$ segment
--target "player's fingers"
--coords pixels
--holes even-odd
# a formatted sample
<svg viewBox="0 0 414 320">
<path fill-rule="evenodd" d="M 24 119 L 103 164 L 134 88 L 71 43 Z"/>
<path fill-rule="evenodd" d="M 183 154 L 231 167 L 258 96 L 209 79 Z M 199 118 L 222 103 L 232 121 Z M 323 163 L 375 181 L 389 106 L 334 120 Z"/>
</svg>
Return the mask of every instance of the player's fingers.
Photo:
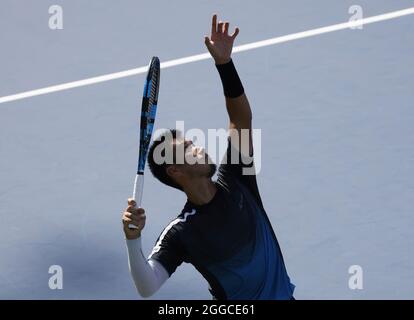
<svg viewBox="0 0 414 320">
<path fill-rule="evenodd" d="M 224 34 L 227 35 L 228 35 L 229 26 L 229 22 L 225 22 L 224 25 Z"/>
<path fill-rule="evenodd" d="M 128 201 L 128 205 L 130 206 L 134 206 L 135 207 L 136 206 L 136 202 L 133 198 L 129 198 Z"/>
<path fill-rule="evenodd" d="M 129 205 L 126 210 L 128 212 L 135 214 L 137 214 L 138 208 L 137 208 L 134 206 Z"/>
<path fill-rule="evenodd" d="M 140 208 L 136 209 L 136 214 L 139 215 L 144 215 L 145 214 L 145 210 L 143 208 Z"/>
<path fill-rule="evenodd" d="M 130 207 L 129 208 L 128 206 L 127 211 L 123 212 L 123 216 L 133 219 L 134 218 L 142 216 L 145 216 L 145 210 L 142 208 L 138 208 L 138 209 Z"/>
<path fill-rule="evenodd" d="M 145 210 L 142 208 L 138 208 L 129 206 L 126 211 L 126 212 L 131 213 L 132 216 L 137 216 L 145 214 Z"/>
<path fill-rule="evenodd" d="M 124 218 L 124 217 L 129 219 L 133 219 L 134 215 L 136 217 L 137 215 L 130 212 L 125 211 L 124 213 L 123 211 L 122 218 Z"/>
<path fill-rule="evenodd" d="M 224 23 L 221 21 L 219 21 L 217 28 L 217 33 L 223 33 L 223 27 Z"/>
<path fill-rule="evenodd" d="M 139 216 L 132 216 L 131 218 L 132 222 L 138 224 L 143 222 L 146 221 L 146 217 L 145 215 L 141 215 Z"/>
<path fill-rule="evenodd" d="M 123 224 L 126 225 L 127 225 L 132 222 L 132 219 L 125 216 L 123 216 L 122 221 Z"/>
<path fill-rule="evenodd" d="M 204 41 L 205 39 L 205 44 L 208 49 L 211 50 L 212 46 L 210 39 L 208 36 L 205 36 Z"/>
<path fill-rule="evenodd" d="M 217 14 L 214 14 L 212 18 L 212 24 L 211 33 L 214 34 L 217 32 Z"/>
<path fill-rule="evenodd" d="M 145 212 L 144 210 L 143 212 L 135 213 L 125 212 L 123 216 L 133 219 L 138 219 L 142 217 L 146 217 Z"/>
<path fill-rule="evenodd" d="M 239 29 L 240 28 L 236 27 L 234 32 L 231 36 L 232 39 L 234 40 L 237 36 L 239 33 Z"/>
</svg>

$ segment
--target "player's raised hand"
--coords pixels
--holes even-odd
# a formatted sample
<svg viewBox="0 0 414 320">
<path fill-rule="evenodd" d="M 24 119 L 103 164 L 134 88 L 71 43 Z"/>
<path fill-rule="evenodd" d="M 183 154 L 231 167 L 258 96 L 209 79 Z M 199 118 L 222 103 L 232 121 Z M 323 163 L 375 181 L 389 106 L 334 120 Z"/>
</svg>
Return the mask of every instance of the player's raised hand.
<svg viewBox="0 0 414 320">
<path fill-rule="evenodd" d="M 146 219 L 145 212 L 144 208 L 136 208 L 136 202 L 132 199 L 128 199 L 128 206 L 123 214 L 122 219 L 123 227 L 126 238 L 130 240 L 139 238 L 141 234 L 142 229 L 144 228 Z M 130 228 L 129 225 L 133 225 L 137 228 Z"/>
<path fill-rule="evenodd" d="M 223 64 L 229 62 L 231 58 L 231 54 L 233 46 L 234 41 L 237 36 L 239 32 L 239 28 L 236 27 L 234 32 L 229 36 L 229 22 L 225 22 L 219 21 L 217 24 L 217 16 L 215 13 L 212 18 L 212 22 L 211 37 L 205 36 L 205 43 L 216 64 Z"/>
</svg>

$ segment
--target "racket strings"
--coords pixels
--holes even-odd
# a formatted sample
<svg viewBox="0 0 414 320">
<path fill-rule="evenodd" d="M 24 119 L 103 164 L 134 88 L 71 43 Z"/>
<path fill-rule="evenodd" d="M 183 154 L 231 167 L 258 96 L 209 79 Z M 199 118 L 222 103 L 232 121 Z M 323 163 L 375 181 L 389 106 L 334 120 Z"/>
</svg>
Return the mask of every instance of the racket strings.
<svg viewBox="0 0 414 320">
<path fill-rule="evenodd" d="M 160 66 L 158 58 L 156 59 L 153 58 L 147 75 L 146 82 L 144 89 L 144 96 L 141 114 L 140 139 L 139 158 L 138 169 L 137 174 L 143 174 L 147 155 L 155 120 L 157 105 L 158 94 L 159 90 L 160 74 Z"/>
</svg>

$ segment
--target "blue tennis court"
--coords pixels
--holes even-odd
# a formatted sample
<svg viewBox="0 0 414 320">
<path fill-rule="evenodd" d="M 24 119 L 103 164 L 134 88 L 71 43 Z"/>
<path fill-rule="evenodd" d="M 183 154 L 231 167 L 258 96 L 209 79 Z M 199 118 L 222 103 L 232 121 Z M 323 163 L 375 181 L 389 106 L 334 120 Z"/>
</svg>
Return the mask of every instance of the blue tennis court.
<svg viewBox="0 0 414 320">
<path fill-rule="evenodd" d="M 144 72 L 116 77 L 116 73 L 146 66 L 154 54 L 163 62 L 206 53 L 203 36 L 209 33 L 211 14 L 216 13 L 240 28 L 237 46 L 348 22 L 357 11 L 365 19 L 414 7 L 411 0 L 360 0 L 352 12 L 354 1 L 304 0 L 247 2 L 237 1 L 147 1 L 71 0 L 43 1 L 3 0 L 0 5 L 0 81 L 0 299 L 140 299 L 129 274 L 126 248 L 120 218 L 133 187 L 138 151 L 138 122 Z M 414 14 L 406 14 L 353 29 L 348 28 L 234 53 L 233 57 L 252 107 L 254 128 L 261 129 L 260 172 L 257 177 L 262 199 L 280 244 L 297 299 L 413 299 L 414 273 L 413 237 L 414 217 L 414 93 L 413 88 Z M 184 121 L 185 129 L 227 128 L 227 119 L 220 81 L 211 59 L 174 64 L 161 71 L 161 83 L 155 128 L 174 128 L 177 121 Z M 185 195 L 160 184 L 147 172 L 143 202 L 147 214 L 147 223 L 143 233 L 144 252 L 148 255 L 163 228 L 179 214 L 185 201 Z M 183 264 L 151 299 L 211 299 L 207 283 L 191 265 Z M 63 288 L 51 290 L 49 268 L 56 265 L 63 270 Z M 62 29 L 50 29 L 50 5 L 58 5 L 62 10 Z M 354 265 L 360 271 L 362 288 L 352 289 L 350 285 Z M 67 84 L 108 74 L 107 81 L 79 82 L 72 87 Z M 25 97 L 16 95 L 44 88 Z M 158 12 L 156 21 L 148 12 Z"/>
</svg>

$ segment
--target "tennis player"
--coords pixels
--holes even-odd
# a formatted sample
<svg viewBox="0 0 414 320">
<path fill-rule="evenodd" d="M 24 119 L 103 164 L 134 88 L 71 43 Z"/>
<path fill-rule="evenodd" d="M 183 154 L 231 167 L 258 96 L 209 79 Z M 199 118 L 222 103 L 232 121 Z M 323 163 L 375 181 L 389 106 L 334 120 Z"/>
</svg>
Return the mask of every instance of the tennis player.
<svg viewBox="0 0 414 320">
<path fill-rule="evenodd" d="M 242 84 L 231 58 L 233 43 L 239 32 L 238 28 L 230 35 L 228 22 L 218 22 L 215 14 L 212 19 L 211 37 L 205 37 L 205 43 L 214 60 L 222 82 L 229 119 L 229 135 L 227 153 L 218 169 L 217 181 L 211 180 L 217 169 L 203 149 L 184 139 L 174 130 L 167 131 L 153 142 L 148 153 L 148 164 L 154 176 L 165 184 L 183 191 L 187 197 L 187 201 L 181 213 L 161 233 L 149 257 L 146 259 L 142 251 L 141 234 L 145 224 L 145 212 L 143 208 L 135 209 L 135 201 L 128 199 L 128 206 L 122 218 L 128 251 L 130 271 L 136 287 L 141 296 L 148 297 L 156 292 L 183 262 L 191 263 L 209 283 L 209 289 L 214 299 L 240 299 L 244 300 L 265 299 L 276 299 L 289 300 L 293 299 L 294 285 L 290 282 L 279 245 L 261 200 L 252 163 L 253 151 L 251 132 L 252 124 L 252 113 Z M 157 148 L 164 144 L 164 153 L 171 149 L 174 155 L 172 163 L 159 163 L 156 158 Z M 181 154 L 184 163 L 179 164 L 177 159 Z M 134 224 L 138 229 L 129 229 L 128 224 Z M 243 130 L 248 132 L 247 139 L 243 139 Z"/>
</svg>

